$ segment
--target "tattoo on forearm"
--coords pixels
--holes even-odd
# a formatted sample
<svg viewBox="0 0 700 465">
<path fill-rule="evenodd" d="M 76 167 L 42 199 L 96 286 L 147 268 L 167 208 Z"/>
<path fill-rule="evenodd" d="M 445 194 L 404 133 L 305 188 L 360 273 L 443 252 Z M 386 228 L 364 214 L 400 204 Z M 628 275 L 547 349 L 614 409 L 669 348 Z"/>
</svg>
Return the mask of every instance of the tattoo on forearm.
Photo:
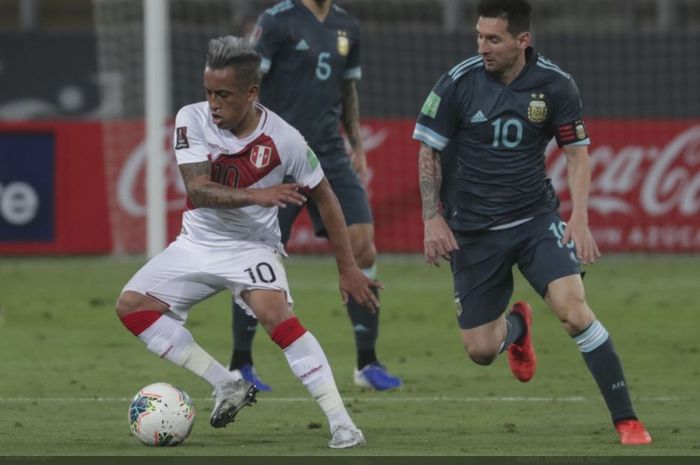
<svg viewBox="0 0 700 465">
<path fill-rule="evenodd" d="M 237 208 L 245 205 L 248 199 L 248 195 L 244 190 L 236 189 L 211 181 L 211 162 L 207 162 L 183 164 L 179 166 L 188 194 L 192 203 L 197 207 L 218 208 Z"/>
<path fill-rule="evenodd" d="M 439 211 L 439 198 L 442 175 L 439 157 L 439 153 L 432 148 L 421 143 L 419 154 L 419 184 L 422 202 L 422 217 L 424 221 L 437 215 Z"/>
<path fill-rule="evenodd" d="M 361 141 L 359 131 L 359 100 L 354 80 L 350 80 L 343 83 L 342 94 L 342 104 L 341 121 L 351 146 L 355 149 Z"/>
<path fill-rule="evenodd" d="M 194 163 L 188 163 L 180 165 L 179 166 L 184 181 L 186 185 L 191 181 L 198 177 L 203 175 L 209 177 L 211 176 L 211 161 L 204 161 L 206 162 Z"/>
</svg>

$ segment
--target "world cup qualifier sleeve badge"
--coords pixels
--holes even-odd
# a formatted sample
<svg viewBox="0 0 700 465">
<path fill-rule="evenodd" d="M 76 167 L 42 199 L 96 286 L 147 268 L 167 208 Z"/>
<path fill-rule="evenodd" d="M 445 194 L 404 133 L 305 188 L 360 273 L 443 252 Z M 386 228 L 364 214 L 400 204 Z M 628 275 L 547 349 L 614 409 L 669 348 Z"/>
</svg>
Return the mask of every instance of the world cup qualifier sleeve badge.
<svg viewBox="0 0 700 465">
<path fill-rule="evenodd" d="M 544 122 L 547 118 L 548 114 L 548 109 L 547 104 L 544 100 L 544 94 L 540 93 L 531 93 L 531 100 L 528 107 L 528 119 L 533 123 L 540 123 Z"/>
<path fill-rule="evenodd" d="M 176 130 L 176 140 L 175 149 L 178 150 L 182 149 L 189 148 L 189 142 L 187 136 L 187 127 L 177 127 Z"/>
</svg>

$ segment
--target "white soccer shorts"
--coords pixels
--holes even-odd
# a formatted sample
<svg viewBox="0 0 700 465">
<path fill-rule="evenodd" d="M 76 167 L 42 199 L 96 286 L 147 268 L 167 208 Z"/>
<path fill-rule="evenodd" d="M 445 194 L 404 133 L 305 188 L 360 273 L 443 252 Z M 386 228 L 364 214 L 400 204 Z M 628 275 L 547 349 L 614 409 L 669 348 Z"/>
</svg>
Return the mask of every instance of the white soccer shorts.
<svg viewBox="0 0 700 465">
<path fill-rule="evenodd" d="M 285 291 L 288 304 L 293 304 L 285 271 L 282 262 L 282 256 L 272 249 L 252 243 L 239 248 L 215 248 L 198 245 L 182 234 L 163 251 L 148 262 L 131 278 L 122 291 L 132 291 L 147 295 L 165 304 L 176 317 L 185 322 L 192 306 L 225 289 L 230 289 L 237 303 L 251 316 L 255 316 L 241 296 L 244 291 L 256 289 L 269 289 Z"/>
</svg>

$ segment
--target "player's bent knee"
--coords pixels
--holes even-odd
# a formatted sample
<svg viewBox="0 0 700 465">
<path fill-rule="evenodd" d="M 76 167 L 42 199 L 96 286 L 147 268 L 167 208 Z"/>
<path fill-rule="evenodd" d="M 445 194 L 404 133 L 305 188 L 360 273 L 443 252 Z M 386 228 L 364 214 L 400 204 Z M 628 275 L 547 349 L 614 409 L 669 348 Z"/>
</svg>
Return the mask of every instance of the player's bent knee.
<svg viewBox="0 0 700 465">
<path fill-rule="evenodd" d="M 290 309 L 288 312 L 264 312 L 259 315 L 256 315 L 260 324 L 265 330 L 268 334 L 272 334 L 275 328 L 281 323 L 294 316 Z"/>
<path fill-rule="evenodd" d="M 562 319 L 562 323 L 567 333 L 571 335 L 579 334 L 586 330 L 593 322 L 595 318 L 591 311 L 586 312 L 570 312 L 564 322 Z"/>
<path fill-rule="evenodd" d="M 286 295 L 283 291 L 267 289 L 255 289 L 243 293 L 242 297 L 253 311 L 256 317 L 268 334 L 272 332 L 274 328 L 282 322 L 294 316 L 292 310 L 291 306 L 287 301 Z"/>
<path fill-rule="evenodd" d="M 481 365 L 489 365 L 493 363 L 497 357 L 498 352 L 484 347 L 469 347 L 465 346 L 465 349 L 470 359 L 475 363 Z"/>
<path fill-rule="evenodd" d="M 556 313 L 566 332 L 571 335 L 578 334 L 585 330 L 595 319 L 594 314 L 585 302 L 570 302 L 567 307 L 561 307 L 555 310 Z"/>
<path fill-rule="evenodd" d="M 374 264 L 376 260 L 376 249 L 373 243 L 370 243 L 370 245 L 357 252 L 354 253 L 354 257 L 356 262 L 361 269 L 371 268 Z"/>
<path fill-rule="evenodd" d="M 124 316 L 135 311 L 136 299 L 128 292 L 123 292 L 119 297 L 116 303 L 115 307 L 115 311 L 118 317 L 122 318 Z"/>
<path fill-rule="evenodd" d="M 115 307 L 115 311 L 118 317 L 121 318 L 131 313 L 142 310 L 154 310 L 163 313 L 168 310 L 161 304 L 156 302 L 145 295 L 131 291 L 124 291 L 119 297 Z"/>
</svg>

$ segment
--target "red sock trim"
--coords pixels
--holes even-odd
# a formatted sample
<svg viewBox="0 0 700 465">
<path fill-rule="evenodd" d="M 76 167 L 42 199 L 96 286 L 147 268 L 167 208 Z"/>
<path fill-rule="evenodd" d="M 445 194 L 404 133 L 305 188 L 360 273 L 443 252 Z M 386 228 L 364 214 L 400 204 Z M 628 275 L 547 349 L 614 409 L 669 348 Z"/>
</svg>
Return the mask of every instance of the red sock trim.
<svg viewBox="0 0 700 465">
<path fill-rule="evenodd" d="M 300 323 L 296 317 L 292 317 L 278 324 L 271 333 L 271 339 L 283 349 L 285 349 L 306 333 L 306 330 Z"/>
<path fill-rule="evenodd" d="M 162 313 L 154 310 L 143 310 L 130 313 L 119 318 L 126 328 L 136 336 L 140 334 L 149 327 L 162 316 Z"/>
</svg>

